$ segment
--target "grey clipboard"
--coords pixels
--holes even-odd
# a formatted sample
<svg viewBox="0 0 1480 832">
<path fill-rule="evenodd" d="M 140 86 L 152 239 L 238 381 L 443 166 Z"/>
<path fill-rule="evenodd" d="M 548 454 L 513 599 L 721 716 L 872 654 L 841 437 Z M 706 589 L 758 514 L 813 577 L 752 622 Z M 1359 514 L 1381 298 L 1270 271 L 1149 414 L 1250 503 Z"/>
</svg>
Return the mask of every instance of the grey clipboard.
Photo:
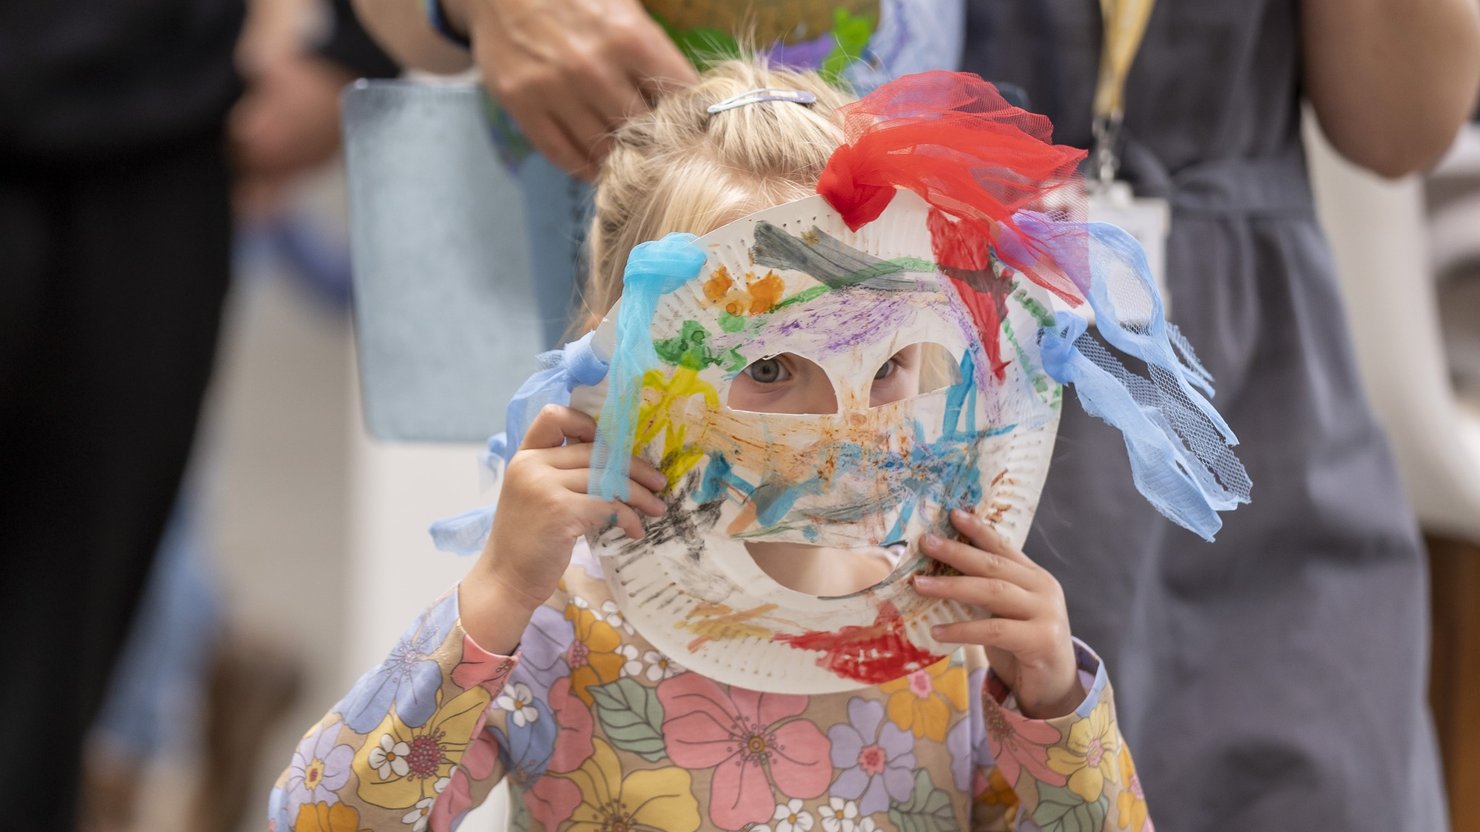
<svg viewBox="0 0 1480 832">
<path fill-rule="evenodd" d="M 515 388 L 533 371 L 542 342 L 519 186 L 499 161 L 489 136 L 483 92 L 474 85 L 431 85 L 397 81 L 359 81 L 344 92 L 342 111 L 349 190 L 356 337 L 364 417 L 370 433 L 379 440 L 477 442 L 503 429 L 504 409 Z"/>
</svg>

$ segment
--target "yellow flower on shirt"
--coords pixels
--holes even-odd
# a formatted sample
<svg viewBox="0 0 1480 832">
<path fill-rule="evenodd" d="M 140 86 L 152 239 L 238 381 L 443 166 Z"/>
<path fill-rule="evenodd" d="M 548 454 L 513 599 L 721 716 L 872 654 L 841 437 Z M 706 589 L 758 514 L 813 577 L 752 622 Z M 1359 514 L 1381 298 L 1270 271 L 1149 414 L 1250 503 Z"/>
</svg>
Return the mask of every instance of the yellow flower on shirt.
<svg viewBox="0 0 1480 832">
<path fill-rule="evenodd" d="M 917 739 L 923 737 L 938 742 L 944 740 L 950 724 L 952 709 L 958 712 L 965 711 L 967 704 L 967 675 L 964 667 L 955 665 L 947 658 L 932 665 L 895 680 L 882 684 L 879 689 L 887 695 L 886 712 L 889 719 L 900 728 L 912 732 Z"/>
<path fill-rule="evenodd" d="M 593 753 L 577 770 L 565 776 L 579 788 L 581 799 L 565 828 L 575 832 L 594 832 L 619 829 L 632 831 L 649 830 L 656 832 L 693 832 L 698 829 L 701 820 L 689 773 L 678 767 L 638 770 L 624 776 L 619 759 L 611 746 L 601 738 L 593 739 Z"/>
<path fill-rule="evenodd" d="M 1067 788 L 1087 802 L 1094 803 L 1103 795 L 1105 780 L 1116 782 L 1118 757 L 1121 747 L 1119 736 L 1108 702 L 1102 701 L 1087 717 L 1072 724 L 1064 743 L 1048 749 L 1048 765 L 1053 771 L 1068 776 Z"/>
<path fill-rule="evenodd" d="M 395 809 L 409 808 L 428 798 L 434 798 L 468 748 L 478 722 L 490 700 L 489 692 L 478 686 L 444 703 L 438 691 L 438 707 L 424 725 L 413 729 L 404 724 L 393 707 L 381 723 L 368 734 L 366 742 L 356 752 L 352 766 L 359 782 L 358 795 L 367 802 L 380 807 Z"/>
<path fill-rule="evenodd" d="M 355 809 L 343 803 L 333 803 L 320 802 L 312 804 L 300 804 L 298 815 L 293 823 L 292 832 L 359 832 L 359 816 Z"/>
<path fill-rule="evenodd" d="M 1118 755 L 1122 789 L 1117 798 L 1118 820 L 1119 826 L 1131 832 L 1142 832 L 1148 827 L 1148 810 L 1144 795 L 1129 749 L 1122 746 Z"/>
<path fill-rule="evenodd" d="M 573 625 L 574 637 L 565 657 L 570 668 L 571 692 L 589 707 L 593 706 L 593 696 L 588 689 L 616 680 L 626 659 L 618 652 L 621 642 L 618 632 L 609 624 L 603 621 L 590 608 L 572 603 L 566 606 L 565 616 Z"/>
</svg>

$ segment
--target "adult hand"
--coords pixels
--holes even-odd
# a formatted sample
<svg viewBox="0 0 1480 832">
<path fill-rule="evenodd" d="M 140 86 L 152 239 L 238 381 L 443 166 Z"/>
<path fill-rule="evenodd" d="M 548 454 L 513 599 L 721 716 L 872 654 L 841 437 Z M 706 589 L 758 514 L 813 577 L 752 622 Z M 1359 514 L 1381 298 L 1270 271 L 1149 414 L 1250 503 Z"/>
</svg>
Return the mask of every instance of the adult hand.
<svg viewBox="0 0 1480 832">
<path fill-rule="evenodd" d="M 246 71 L 247 91 L 229 114 L 227 129 L 236 175 L 234 200 L 240 217 L 251 219 L 273 214 L 292 179 L 330 160 L 341 146 L 338 99 L 341 91 L 353 78 L 350 72 L 326 59 L 311 55 L 291 53 L 276 56 Z"/>
<path fill-rule="evenodd" d="M 625 120 L 646 111 L 662 90 L 696 82 L 698 73 L 636 0 L 443 0 L 450 24 L 469 33 L 477 65 L 489 90 L 519 124 L 533 145 L 554 163 L 575 176 L 591 179 L 608 150 L 610 133 Z"/>
<path fill-rule="evenodd" d="M 326 59 L 306 54 L 285 54 L 247 72 L 247 92 L 231 111 L 228 122 L 229 135 L 235 160 L 241 172 L 260 177 L 280 177 L 300 173 L 331 159 L 340 146 L 339 94 L 354 77 L 349 71 Z"/>
<path fill-rule="evenodd" d="M 1022 713 L 1035 718 L 1056 718 L 1072 712 L 1083 699 L 1062 589 L 1054 578 L 1017 549 L 1007 544 L 989 525 L 968 512 L 952 511 L 951 522 L 970 542 L 958 542 L 927 534 L 921 548 L 930 556 L 959 570 L 960 576 L 916 576 L 915 589 L 923 595 L 954 600 L 989 613 L 984 618 L 935 627 L 934 636 L 947 643 L 975 643 L 985 647 L 991 669 L 1015 692 Z"/>
</svg>

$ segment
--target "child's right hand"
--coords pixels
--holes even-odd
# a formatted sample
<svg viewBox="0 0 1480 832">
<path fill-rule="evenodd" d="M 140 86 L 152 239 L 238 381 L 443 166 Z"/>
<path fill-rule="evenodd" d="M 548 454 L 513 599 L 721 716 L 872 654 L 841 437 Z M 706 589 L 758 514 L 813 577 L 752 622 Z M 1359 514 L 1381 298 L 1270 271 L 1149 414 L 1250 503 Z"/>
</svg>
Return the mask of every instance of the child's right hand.
<svg viewBox="0 0 1480 832">
<path fill-rule="evenodd" d="M 500 642 L 508 641 L 506 631 L 517 618 L 520 633 L 528 617 L 556 591 L 578 537 L 616 525 L 634 540 L 645 536 L 639 512 L 658 518 L 667 508 L 658 495 L 666 486 L 666 477 L 644 459 L 632 459 L 627 501 L 601 500 L 587 494 L 596 424 L 592 416 L 563 406 L 547 405 L 532 422 L 521 446 L 506 466 L 493 527 L 478 563 L 463 584 L 461 596 L 463 625 L 484 648 L 503 653 Z M 491 624 L 480 628 L 479 621 Z"/>
</svg>

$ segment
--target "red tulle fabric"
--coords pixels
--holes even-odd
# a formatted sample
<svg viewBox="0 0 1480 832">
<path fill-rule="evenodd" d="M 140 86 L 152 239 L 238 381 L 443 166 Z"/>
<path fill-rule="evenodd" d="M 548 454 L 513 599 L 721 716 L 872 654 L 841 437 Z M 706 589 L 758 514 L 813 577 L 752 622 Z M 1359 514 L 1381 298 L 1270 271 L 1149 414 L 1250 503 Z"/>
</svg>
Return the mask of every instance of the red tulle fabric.
<svg viewBox="0 0 1480 832">
<path fill-rule="evenodd" d="M 846 142 L 833 153 L 816 186 L 853 231 L 881 216 L 899 187 L 915 192 L 934 208 L 929 221 L 936 261 L 956 285 L 983 335 L 996 376 L 1002 376 L 997 336 L 1013 269 L 1076 305 L 1084 298 L 1050 256 L 1050 247 L 1024 233 L 1012 219 L 1018 210 L 1035 209 L 1066 219 L 1083 220 L 1083 185 L 1077 171 L 1086 151 L 1053 144 L 1050 120 L 1008 104 L 993 85 L 969 73 L 927 72 L 903 77 L 841 109 Z M 989 245 L 1010 269 L 1001 277 L 990 268 Z M 1053 249 L 1062 256 L 1063 240 Z"/>
</svg>

